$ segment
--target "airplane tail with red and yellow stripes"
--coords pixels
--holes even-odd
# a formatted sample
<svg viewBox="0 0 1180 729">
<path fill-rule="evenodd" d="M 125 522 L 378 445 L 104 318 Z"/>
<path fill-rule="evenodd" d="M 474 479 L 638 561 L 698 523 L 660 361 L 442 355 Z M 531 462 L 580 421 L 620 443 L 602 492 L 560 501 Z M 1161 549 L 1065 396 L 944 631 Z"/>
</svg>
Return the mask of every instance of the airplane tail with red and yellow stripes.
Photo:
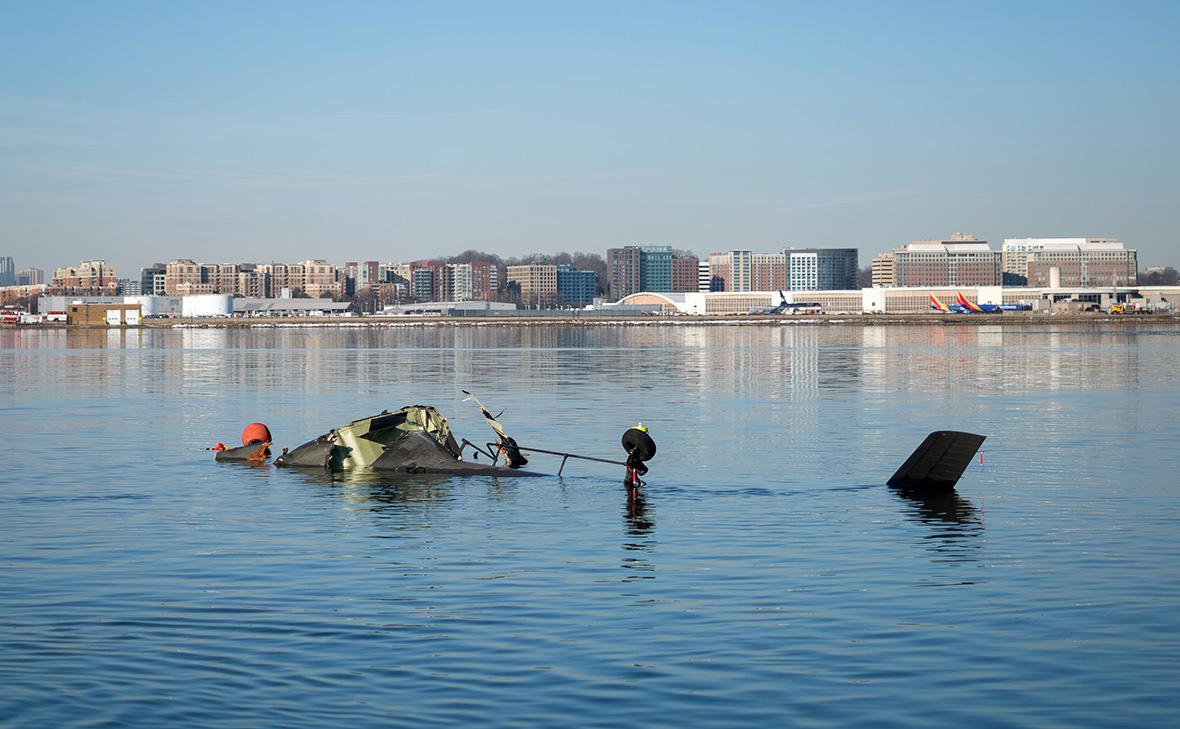
<svg viewBox="0 0 1180 729">
<path fill-rule="evenodd" d="M 929 294 L 930 304 L 930 308 L 939 311 L 939 312 L 950 313 L 949 307 L 938 299 L 933 293 Z"/>
<path fill-rule="evenodd" d="M 976 304 L 971 302 L 964 297 L 961 292 L 956 292 L 956 303 L 961 306 L 974 313 L 983 313 L 983 309 Z"/>
</svg>

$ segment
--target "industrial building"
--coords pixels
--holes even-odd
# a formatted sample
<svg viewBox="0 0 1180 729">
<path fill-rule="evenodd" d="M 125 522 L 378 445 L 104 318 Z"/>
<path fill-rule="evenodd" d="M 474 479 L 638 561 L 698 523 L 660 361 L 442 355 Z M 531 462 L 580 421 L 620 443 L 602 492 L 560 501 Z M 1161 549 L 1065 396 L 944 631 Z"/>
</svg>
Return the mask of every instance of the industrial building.
<svg viewBox="0 0 1180 729">
<path fill-rule="evenodd" d="M 83 303 L 77 302 L 66 305 L 65 310 L 67 318 L 67 324 L 72 325 L 105 326 L 137 326 L 141 323 L 142 315 L 141 305 L 134 303 Z"/>
</svg>

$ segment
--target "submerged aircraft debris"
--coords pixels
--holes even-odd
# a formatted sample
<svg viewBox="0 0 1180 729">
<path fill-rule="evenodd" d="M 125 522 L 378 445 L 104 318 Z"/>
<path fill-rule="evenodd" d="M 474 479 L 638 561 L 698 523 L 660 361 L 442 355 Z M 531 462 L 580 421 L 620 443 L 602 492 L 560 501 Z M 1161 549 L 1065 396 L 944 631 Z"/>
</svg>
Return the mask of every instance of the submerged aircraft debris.
<svg viewBox="0 0 1180 729">
<path fill-rule="evenodd" d="M 655 443 L 641 425 L 628 431 L 643 437 L 624 434 L 623 443 L 628 455 L 626 462 L 559 451 L 520 446 L 491 413 L 470 391 L 462 390 L 468 399 L 475 403 L 496 434 L 497 440 L 482 447 L 465 439 L 457 441 L 446 418 L 432 405 L 410 405 L 393 412 L 386 410 L 333 429 L 293 449 L 284 448 L 273 464 L 277 466 L 337 473 L 347 471 L 371 471 L 376 473 L 437 474 L 456 476 L 488 475 L 518 477 L 544 475 L 521 468 L 529 463 L 523 452 L 549 454 L 562 457 L 557 475 L 561 475 L 568 460 L 575 459 L 626 466 L 628 483 L 637 487 L 641 482 L 638 477 L 648 471 L 644 463 L 655 455 Z M 215 460 L 265 463 L 270 454 L 271 437 L 265 425 L 253 423 L 243 432 L 243 447 L 230 449 L 219 442 Z M 480 454 L 489 460 L 480 463 Z"/>
<path fill-rule="evenodd" d="M 620 442 L 627 455 L 625 461 L 581 455 L 569 452 L 520 446 L 481 402 L 469 391 L 463 390 L 496 432 L 497 440 L 481 446 L 464 439 L 457 441 L 445 417 L 432 405 L 413 405 L 363 418 L 331 430 L 295 448 L 284 448 L 273 465 L 335 473 L 350 471 L 409 474 L 437 474 L 449 476 L 538 476 L 543 474 L 521 469 L 528 461 L 523 452 L 547 454 L 562 457 L 556 474 L 560 477 L 569 458 L 625 466 L 625 485 L 632 489 L 645 485 L 641 477 L 648 473 L 647 461 L 653 460 L 658 448 L 642 422 L 625 431 Z M 908 493 L 933 495 L 952 492 L 987 436 L 957 431 L 937 431 L 930 433 L 887 482 L 889 486 Z M 270 455 L 271 433 L 262 423 L 251 423 L 242 433 L 242 447 L 229 448 L 219 442 L 213 449 L 217 461 L 265 463 Z M 485 463 L 478 461 L 481 454 L 489 460 Z M 464 459 L 469 448 L 472 461 Z"/>
<path fill-rule="evenodd" d="M 907 492 L 928 494 L 947 493 L 952 491 L 987 436 L 957 431 L 936 431 L 930 433 L 887 482 L 888 486 Z"/>
</svg>

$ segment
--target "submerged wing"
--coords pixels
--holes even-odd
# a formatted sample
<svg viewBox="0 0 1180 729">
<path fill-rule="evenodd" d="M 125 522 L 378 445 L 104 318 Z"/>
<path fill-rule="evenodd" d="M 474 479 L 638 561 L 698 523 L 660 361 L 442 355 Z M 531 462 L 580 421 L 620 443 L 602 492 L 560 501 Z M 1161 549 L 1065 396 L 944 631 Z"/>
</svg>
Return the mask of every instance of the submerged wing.
<svg viewBox="0 0 1180 729">
<path fill-rule="evenodd" d="M 952 490 L 987 436 L 955 431 L 937 431 L 929 434 L 919 447 L 912 453 L 887 483 L 891 487 L 918 491 L 943 492 Z"/>
</svg>

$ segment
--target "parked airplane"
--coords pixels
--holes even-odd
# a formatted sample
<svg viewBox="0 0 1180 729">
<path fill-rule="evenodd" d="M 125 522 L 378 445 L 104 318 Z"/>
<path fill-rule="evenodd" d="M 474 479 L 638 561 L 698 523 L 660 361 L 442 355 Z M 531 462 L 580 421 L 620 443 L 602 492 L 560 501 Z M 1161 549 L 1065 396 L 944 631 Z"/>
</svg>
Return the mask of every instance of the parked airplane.
<svg viewBox="0 0 1180 729">
<path fill-rule="evenodd" d="M 929 294 L 930 304 L 930 308 L 943 313 L 952 313 L 952 309 L 944 303 L 932 293 Z"/>
<path fill-rule="evenodd" d="M 961 292 L 956 292 L 956 305 L 966 311 L 963 313 L 997 313 L 1005 311 L 1022 311 L 1028 308 L 1019 304 L 996 304 L 972 303 L 963 296 Z"/>
<path fill-rule="evenodd" d="M 822 313 L 823 309 L 822 305 L 818 303 L 788 302 L 785 295 L 782 291 L 778 291 L 780 298 L 780 303 L 774 306 L 753 308 L 747 311 L 747 315 L 775 315 L 786 314 L 790 315 L 807 314 L 818 314 Z"/>
</svg>

